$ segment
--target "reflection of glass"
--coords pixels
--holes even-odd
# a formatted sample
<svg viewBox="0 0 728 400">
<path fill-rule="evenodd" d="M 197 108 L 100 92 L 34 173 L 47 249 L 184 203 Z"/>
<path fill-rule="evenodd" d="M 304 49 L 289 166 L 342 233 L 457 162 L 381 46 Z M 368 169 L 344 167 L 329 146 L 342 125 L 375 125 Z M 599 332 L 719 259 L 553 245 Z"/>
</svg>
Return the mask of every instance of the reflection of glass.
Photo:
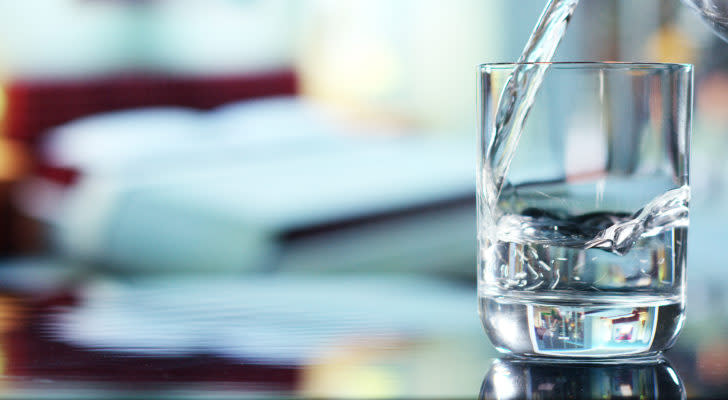
<svg viewBox="0 0 728 400">
<path fill-rule="evenodd" d="M 683 323 L 689 191 L 688 161 L 692 98 L 692 66 L 683 64 L 579 63 L 551 63 L 536 97 L 516 146 L 503 150 L 515 152 L 508 168 L 494 167 L 488 145 L 494 142 L 496 114 L 504 87 L 517 66 L 513 64 L 486 64 L 481 67 L 480 83 L 481 125 L 481 153 L 478 184 L 478 290 L 483 326 L 496 348 L 505 353 L 566 357 L 612 357 L 655 354 L 671 346 Z M 505 171 L 506 176 L 496 176 L 497 171 Z"/>
<path fill-rule="evenodd" d="M 685 399 L 685 390 L 675 370 L 663 359 L 656 359 L 648 363 L 622 363 L 613 365 L 548 363 L 520 360 L 501 359 L 495 361 L 486 376 L 481 387 L 480 399 L 497 399 L 501 400 L 512 399 L 603 399 L 624 398 L 647 399 Z"/>
</svg>

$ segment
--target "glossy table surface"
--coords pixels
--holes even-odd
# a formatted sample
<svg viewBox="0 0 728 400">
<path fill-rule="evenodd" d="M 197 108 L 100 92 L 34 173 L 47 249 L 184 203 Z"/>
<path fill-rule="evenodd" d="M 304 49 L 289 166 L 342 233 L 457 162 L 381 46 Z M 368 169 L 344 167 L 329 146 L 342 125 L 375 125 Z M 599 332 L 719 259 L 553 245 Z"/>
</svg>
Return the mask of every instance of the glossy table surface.
<svg viewBox="0 0 728 400">
<path fill-rule="evenodd" d="M 134 277 L 97 273 L 40 260 L 28 260 L 0 269 L 0 398 L 264 398 L 268 397 L 361 398 L 678 398 L 728 397 L 728 321 L 725 310 L 691 313 L 677 345 L 661 359 L 631 363 L 578 365 L 504 359 L 493 349 L 479 325 L 473 280 L 463 277 L 395 275 L 362 276 L 349 274 L 308 276 L 286 275 L 199 275 Z"/>
</svg>

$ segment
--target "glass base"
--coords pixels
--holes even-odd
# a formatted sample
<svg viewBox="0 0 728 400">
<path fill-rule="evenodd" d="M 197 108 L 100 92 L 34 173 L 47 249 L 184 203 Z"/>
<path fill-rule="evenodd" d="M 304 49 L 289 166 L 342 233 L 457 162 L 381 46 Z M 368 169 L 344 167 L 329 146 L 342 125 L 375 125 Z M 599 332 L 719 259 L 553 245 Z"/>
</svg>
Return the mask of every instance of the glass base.
<svg viewBox="0 0 728 400">
<path fill-rule="evenodd" d="M 496 349 L 503 353 L 519 356 L 579 359 L 598 359 L 654 357 L 672 346 L 682 326 L 684 318 L 684 303 L 677 301 L 644 301 L 633 303 L 580 303 L 576 301 L 564 302 L 523 300 L 506 296 L 484 296 L 479 299 L 481 319 L 485 330 Z"/>
</svg>

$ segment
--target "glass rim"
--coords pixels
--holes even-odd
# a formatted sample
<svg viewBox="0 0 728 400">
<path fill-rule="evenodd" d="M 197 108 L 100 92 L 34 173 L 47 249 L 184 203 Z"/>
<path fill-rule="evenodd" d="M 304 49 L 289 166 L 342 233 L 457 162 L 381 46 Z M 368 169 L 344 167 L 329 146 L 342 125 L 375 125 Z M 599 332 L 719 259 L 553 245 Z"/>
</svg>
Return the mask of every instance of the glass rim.
<svg viewBox="0 0 728 400">
<path fill-rule="evenodd" d="M 522 65 L 547 65 L 551 68 L 564 69 L 640 69 L 661 70 L 684 69 L 692 69 L 693 65 L 689 63 L 671 63 L 649 62 L 635 62 L 613 61 L 559 61 L 555 62 L 500 62 L 484 63 L 477 65 L 481 69 L 486 69 L 505 70 L 512 69 Z"/>
</svg>

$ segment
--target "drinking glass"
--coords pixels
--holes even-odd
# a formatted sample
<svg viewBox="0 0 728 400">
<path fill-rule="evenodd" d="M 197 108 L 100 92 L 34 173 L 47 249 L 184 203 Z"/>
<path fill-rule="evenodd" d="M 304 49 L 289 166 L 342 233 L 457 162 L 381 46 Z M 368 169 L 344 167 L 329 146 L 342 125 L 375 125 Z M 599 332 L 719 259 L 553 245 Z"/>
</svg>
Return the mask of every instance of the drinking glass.
<svg viewBox="0 0 728 400">
<path fill-rule="evenodd" d="M 536 66 L 547 69 L 519 137 L 506 152 L 513 152 L 509 167 L 496 169 L 490 148 L 496 133 L 497 112 L 508 112 L 501 102 L 524 105 L 501 93 L 515 69 L 534 65 L 514 64 L 485 64 L 480 66 L 478 92 L 480 123 L 478 177 L 478 288 L 479 310 L 485 331 L 498 351 L 525 356 L 594 358 L 652 356 L 672 346 L 685 319 L 685 280 L 689 190 L 688 173 L 692 102 L 692 66 L 687 64 L 623 63 L 584 63 L 545 63 Z M 495 176 L 495 171 L 505 171 L 505 176 Z"/>
</svg>

